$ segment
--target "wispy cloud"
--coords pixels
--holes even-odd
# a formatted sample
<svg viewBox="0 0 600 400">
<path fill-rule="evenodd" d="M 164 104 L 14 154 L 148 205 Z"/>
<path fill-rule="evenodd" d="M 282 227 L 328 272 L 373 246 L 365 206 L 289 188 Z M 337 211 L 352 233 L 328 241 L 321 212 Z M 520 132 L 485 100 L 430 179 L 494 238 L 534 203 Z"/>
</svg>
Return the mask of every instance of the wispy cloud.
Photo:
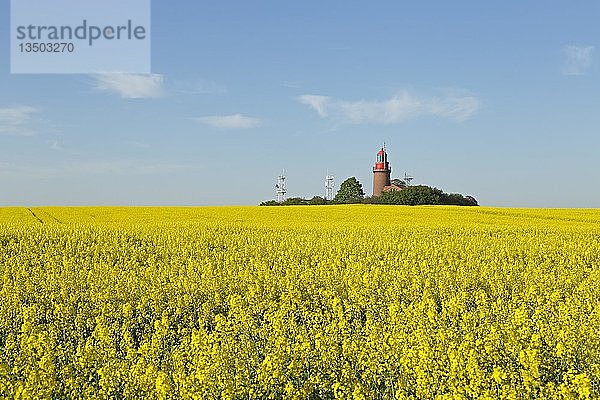
<svg viewBox="0 0 600 400">
<path fill-rule="evenodd" d="M 148 149 L 151 147 L 150 144 L 144 141 L 138 140 L 128 140 L 123 143 L 129 147 L 131 147 L 137 149 Z"/>
<path fill-rule="evenodd" d="M 194 81 L 177 81 L 173 82 L 173 88 L 174 92 L 181 94 L 190 95 L 222 95 L 226 94 L 228 90 L 225 86 L 215 82 L 208 80 L 202 79 L 198 79 Z"/>
<path fill-rule="evenodd" d="M 119 175 L 151 175 L 167 173 L 171 173 L 177 171 L 190 170 L 200 168 L 196 166 L 172 163 L 149 163 L 131 160 L 114 160 L 112 161 L 98 161 L 81 163 L 77 164 L 77 170 L 81 173 L 88 175 L 116 174 Z"/>
<path fill-rule="evenodd" d="M 469 119 L 478 111 L 480 102 L 474 95 L 462 93 L 435 97 L 420 97 L 412 95 L 405 90 L 397 95 L 385 100 L 366 100 L 350 101 L 335 99 L 327 96 L 317 95 L 304 95 L 299 97 L 298 101 L 311 107 L 323 118 L 330 117 L 336 118 L 348 123 L 357 124 L 375 123 L 380 124 L 397 124 L 415 118 L 425 116 L 432 116 L 449 119 L 460 122 Z"/>
<path fill-rule="evenodd" d="M 241 114 L 234 114 L 230 115 L 217 116 L 219 115 L 211 116 L 199 117 L 194 119 L 200 122 L 213 127 L 221 129 L 249 129 L 259 127 L 261 124 L 261 120 L 257 118 L 253 117 L 245 116 Z"/>
<path fill-rule="evenodd" d="M 90 160 L 82 162 L 66 162 L 55 165 L 35 164 L 29 164 L 21 165 L 8 162 L 0 162 L 0 176 L 33 178 L 56 177 L 71 177 L 101 175 L 135 176 L 146 175 L 161 175 L 203 169 L 201 165 L 171 163 L 150 163 L 138 160 Z"/>
<path fill-rule="evenodd" d="M 94 87 L 98 90 L 110 92 L 114 93 L 124 98 L 131 99 L 158 98 L 164 96 L 163 81 L 163 76 L 159 74 L 131 74 L 117 73 L 115 74 L 102 74 L 94 75 Z"/>
<path fill-rule="evenodd" d="M 51 149 L 57 151 L 63 151 L 64 149 L 64 148 L 59 140 L 55 139 L 48 141 L 50 148 Z"/>
<path fill-rule="evenodd" d="M 15 106 L 17 107 L 0 108 L 0 134 L 25 136 L 34 134 L 35 130 L 33 126 L 34 120 L 34 115 L 39 111 L 35 108 L 30 106 Z"/>
<path fill-rule="evenodd" d="M 299 89 L 301 86 L 299 82 L 295 81 L 283 81 L 281 85 L 284 87 L 294 89 Z"/>
<path fill-rule="evenodd" d="M 591 68 L 593 61 L 593 57 L 595 49 L 594 46 L 576 46 L 570 45 L 563 48 L 564 59 L 563 74 L 568 75 L 583 75 Z"/>
<path fill-rule="evenodd" d="M 300 103 L 307 105 L 314 109 L 321 117 L 325 117 L 328 115 L 327 111 L 331 104 L 331 98 L 327 96 L 306 94 L 298 97 Z"/>
</svg>

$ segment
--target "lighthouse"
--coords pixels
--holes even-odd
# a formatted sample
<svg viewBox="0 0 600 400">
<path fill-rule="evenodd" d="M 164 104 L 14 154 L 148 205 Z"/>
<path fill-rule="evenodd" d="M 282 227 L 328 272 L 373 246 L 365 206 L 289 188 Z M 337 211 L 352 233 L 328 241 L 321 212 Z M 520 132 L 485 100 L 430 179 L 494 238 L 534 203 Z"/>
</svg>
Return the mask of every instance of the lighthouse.
<svg viewBox="0 0 600 400">
<path fill-rule="evenodd" d="M 384 145 L 381 149 L 377 154 L 376 164 L 373 168 L 373 196 L 377 197 L 381 195 L 385 187 L 391 185 L 390 179 L 391 173 L 391 169 L 388 162 L 386 150 Z"/>
</svg>

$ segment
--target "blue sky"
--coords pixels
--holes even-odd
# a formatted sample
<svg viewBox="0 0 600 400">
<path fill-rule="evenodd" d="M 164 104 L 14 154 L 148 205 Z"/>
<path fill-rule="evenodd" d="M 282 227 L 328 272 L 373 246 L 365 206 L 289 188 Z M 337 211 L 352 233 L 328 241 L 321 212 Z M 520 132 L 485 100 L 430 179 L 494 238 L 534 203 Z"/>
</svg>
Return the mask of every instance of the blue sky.
<svg viewBox="0 0 600 400">
<path fill-rule="evenodd" d="M 254 204 L 274 197 L 275 178 L 285 167 L 289 196 L 323 195 L 326 171 L 336 177 L 336 183 L 355 175 L 370 194 L 375 153 L 385 140 L 395 177 L 407 171 L 415 177 L 415 182 L 475 196 L 483 205 L 538 207 L 599 207 L 600 91 L 600 3 L 594 1 L 484 2 L 312 1 L 294 2 L 268 1 L 152 2 L 152 75 L 10 75 L 8 0 L 0 2 L 0 104 L 0 205 L 175 205 Z"/>
</svg>

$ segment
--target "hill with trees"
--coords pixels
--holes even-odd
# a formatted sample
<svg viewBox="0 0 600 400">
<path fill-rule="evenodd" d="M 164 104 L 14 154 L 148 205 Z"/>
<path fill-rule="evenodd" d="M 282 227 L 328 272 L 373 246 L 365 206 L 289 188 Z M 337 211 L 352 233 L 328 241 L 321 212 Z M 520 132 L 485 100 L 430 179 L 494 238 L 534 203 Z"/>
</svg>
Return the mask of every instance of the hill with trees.
<svg viewBox="0 0 600 400">
<path fill-rule="evenodd" d="M 392 180 L 394 184 L 403 188 L 402 190 L 385 192 L 379 197 L 365 197 L 364 191 L 361 184 L 354 176 L 345 180 L 341 185 L 334 199 L 329 201 L 320 196 L 315 196 L 310 199 L 306 199 L 299 197 L 292 197 L 287 199 L 283 202 L 279 203 L 274 200 L 267 201 L 260 204 L 262 206 L 310 205 L 343 204 L 372 204 L 405 205 L 413 206 L 420 205 L 445 205 L 468 206 L 478 206 L 477 200 L 471 196 L 454 193 L 448 194 L 439 189 L 425 185 L 407 186 L 406 183 L 400 180 Z"/>
</svg>

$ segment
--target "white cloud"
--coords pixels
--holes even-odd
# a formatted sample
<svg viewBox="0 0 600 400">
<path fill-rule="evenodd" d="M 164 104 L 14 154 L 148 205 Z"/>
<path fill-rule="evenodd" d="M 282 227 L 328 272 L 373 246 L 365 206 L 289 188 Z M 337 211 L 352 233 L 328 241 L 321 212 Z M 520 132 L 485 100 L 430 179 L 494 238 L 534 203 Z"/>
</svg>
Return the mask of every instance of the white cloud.
<svg viewBox="0 0 600 400">
<path fill-rule="evenodd" d="M 51 149 L 57 151 L 63 151 L 64 149 L 62 146 L 60 141 L 55 139 L 48 141 L 50 148 Z"/>
<path fill-rule="evenodd" d="M 79 174 L 90 175 L 115 174 L 120 175 L 149 175 L 167 173 L 183 170 L 197 169 L 197 166 L 171 163 L 148 163 L 131 160 L 114 160 L 112 161 L 94 161 L 76 164 L 66 167 L 77 171 Z"/>
<path fill-rule="evenodd" d="M 429 114 L 447 118 L 460 122 L 470 119 L 478 111 L 480 103 L 478 99 L 474 96 L 450 96 L 448 97 L 431 99 L 427 106 Z"/>
<path fill-rule="evenodd" d="M 308 105 L 316 111 L 322 118 L 330 116 L 337 118 L 345 122 L 356 124 L 372 123 L 383 124 L 394 124 L 403 122 L 407 120 L 423 116 L 432 116 L 449 119 L 460 122 L 470 118 L 479 110 L 479 100 L 471 94 L 454 94 L 438 97 L 417 97 L 405 91 L 387 100 L 368 100 L 349 101 L 334 99 L 330 97 L 317 95 L 304 95 L 297 98 L 301 103 Z"/>
<path fill-rule="evenodd" d="M 0 134 L 17 135 L 27 136 L 35 133 L 32 126 L 33 120 L 33 115 L 38 111 L 36 108 L 28 106 L 16 106 L 18 107 L 0 108 Z"/>
<path fill-rule="evenodd" d="M 301 87 L 299 82 L 293 81 L 283 81 L 281 85 L 284 87 L 294 89 L 298 89 Z"/>
<path fill-rule="evenodd" d="M 194 171 L 202 168 L 201 165 L 169 163 L 149 163 L 137 160 L 91 160 L 83 162 L 66 162 L 51 166 L 40 164 L 35 164 L 19 165 L 7 162 L 0 162 L 0 176 L 19 178 L 72 177 L 84 176 L 88 177 L 94 175 L 112 175 L 127 176 L 168 174 L 187 171 Z"/>
<path fill-rule="evenodd" d="M 589 69 L 592 66 L 594 50 L 595 50 L 594 46 L 574 46 L 570 45 L 563 48 L 564 58 L 563 74 L 568 75 L 584 75 Z"/>
<path fill-rule="evenodd" d="M 307 94 L 298 97 L 298 100 L 303 104 L 308 105 L 316 111 L 322 117 L 327 117 L 327 109 L 329 106 L 330 101 L 330 97 L 318 95 L 311 95 Z"/>
<path fill-rule="evenodd" d="M 94 85 L 96 89 L 115 93 L 124 98 L 132 99 L 155 98 L 164 96 L 163 83 L 163 76 L 159 74 L 134 74 L 117 73 L 113 74 L 102 74 L 94 75 L 95 80 Z"/>
<path fill-rule="evenodd" d="M 207 116 L 203 117 L 195 118 L 194 119 L 210 126 L 221 129 L 246 129 L 255 128 L 261 125 L 260 119 L 239 114 L 232 114 L 234 115 L 214 116 Z"/>
<path fill-rule="evenodd" d="M 218 83 L 208 80 L 203 79 L 199 79 L 195 81 L 176 81 L 172 82 L 173 88 L 176 93 L 188 95 L 224 95 L 228 91 L 226 87 Z"/>
</svg>

